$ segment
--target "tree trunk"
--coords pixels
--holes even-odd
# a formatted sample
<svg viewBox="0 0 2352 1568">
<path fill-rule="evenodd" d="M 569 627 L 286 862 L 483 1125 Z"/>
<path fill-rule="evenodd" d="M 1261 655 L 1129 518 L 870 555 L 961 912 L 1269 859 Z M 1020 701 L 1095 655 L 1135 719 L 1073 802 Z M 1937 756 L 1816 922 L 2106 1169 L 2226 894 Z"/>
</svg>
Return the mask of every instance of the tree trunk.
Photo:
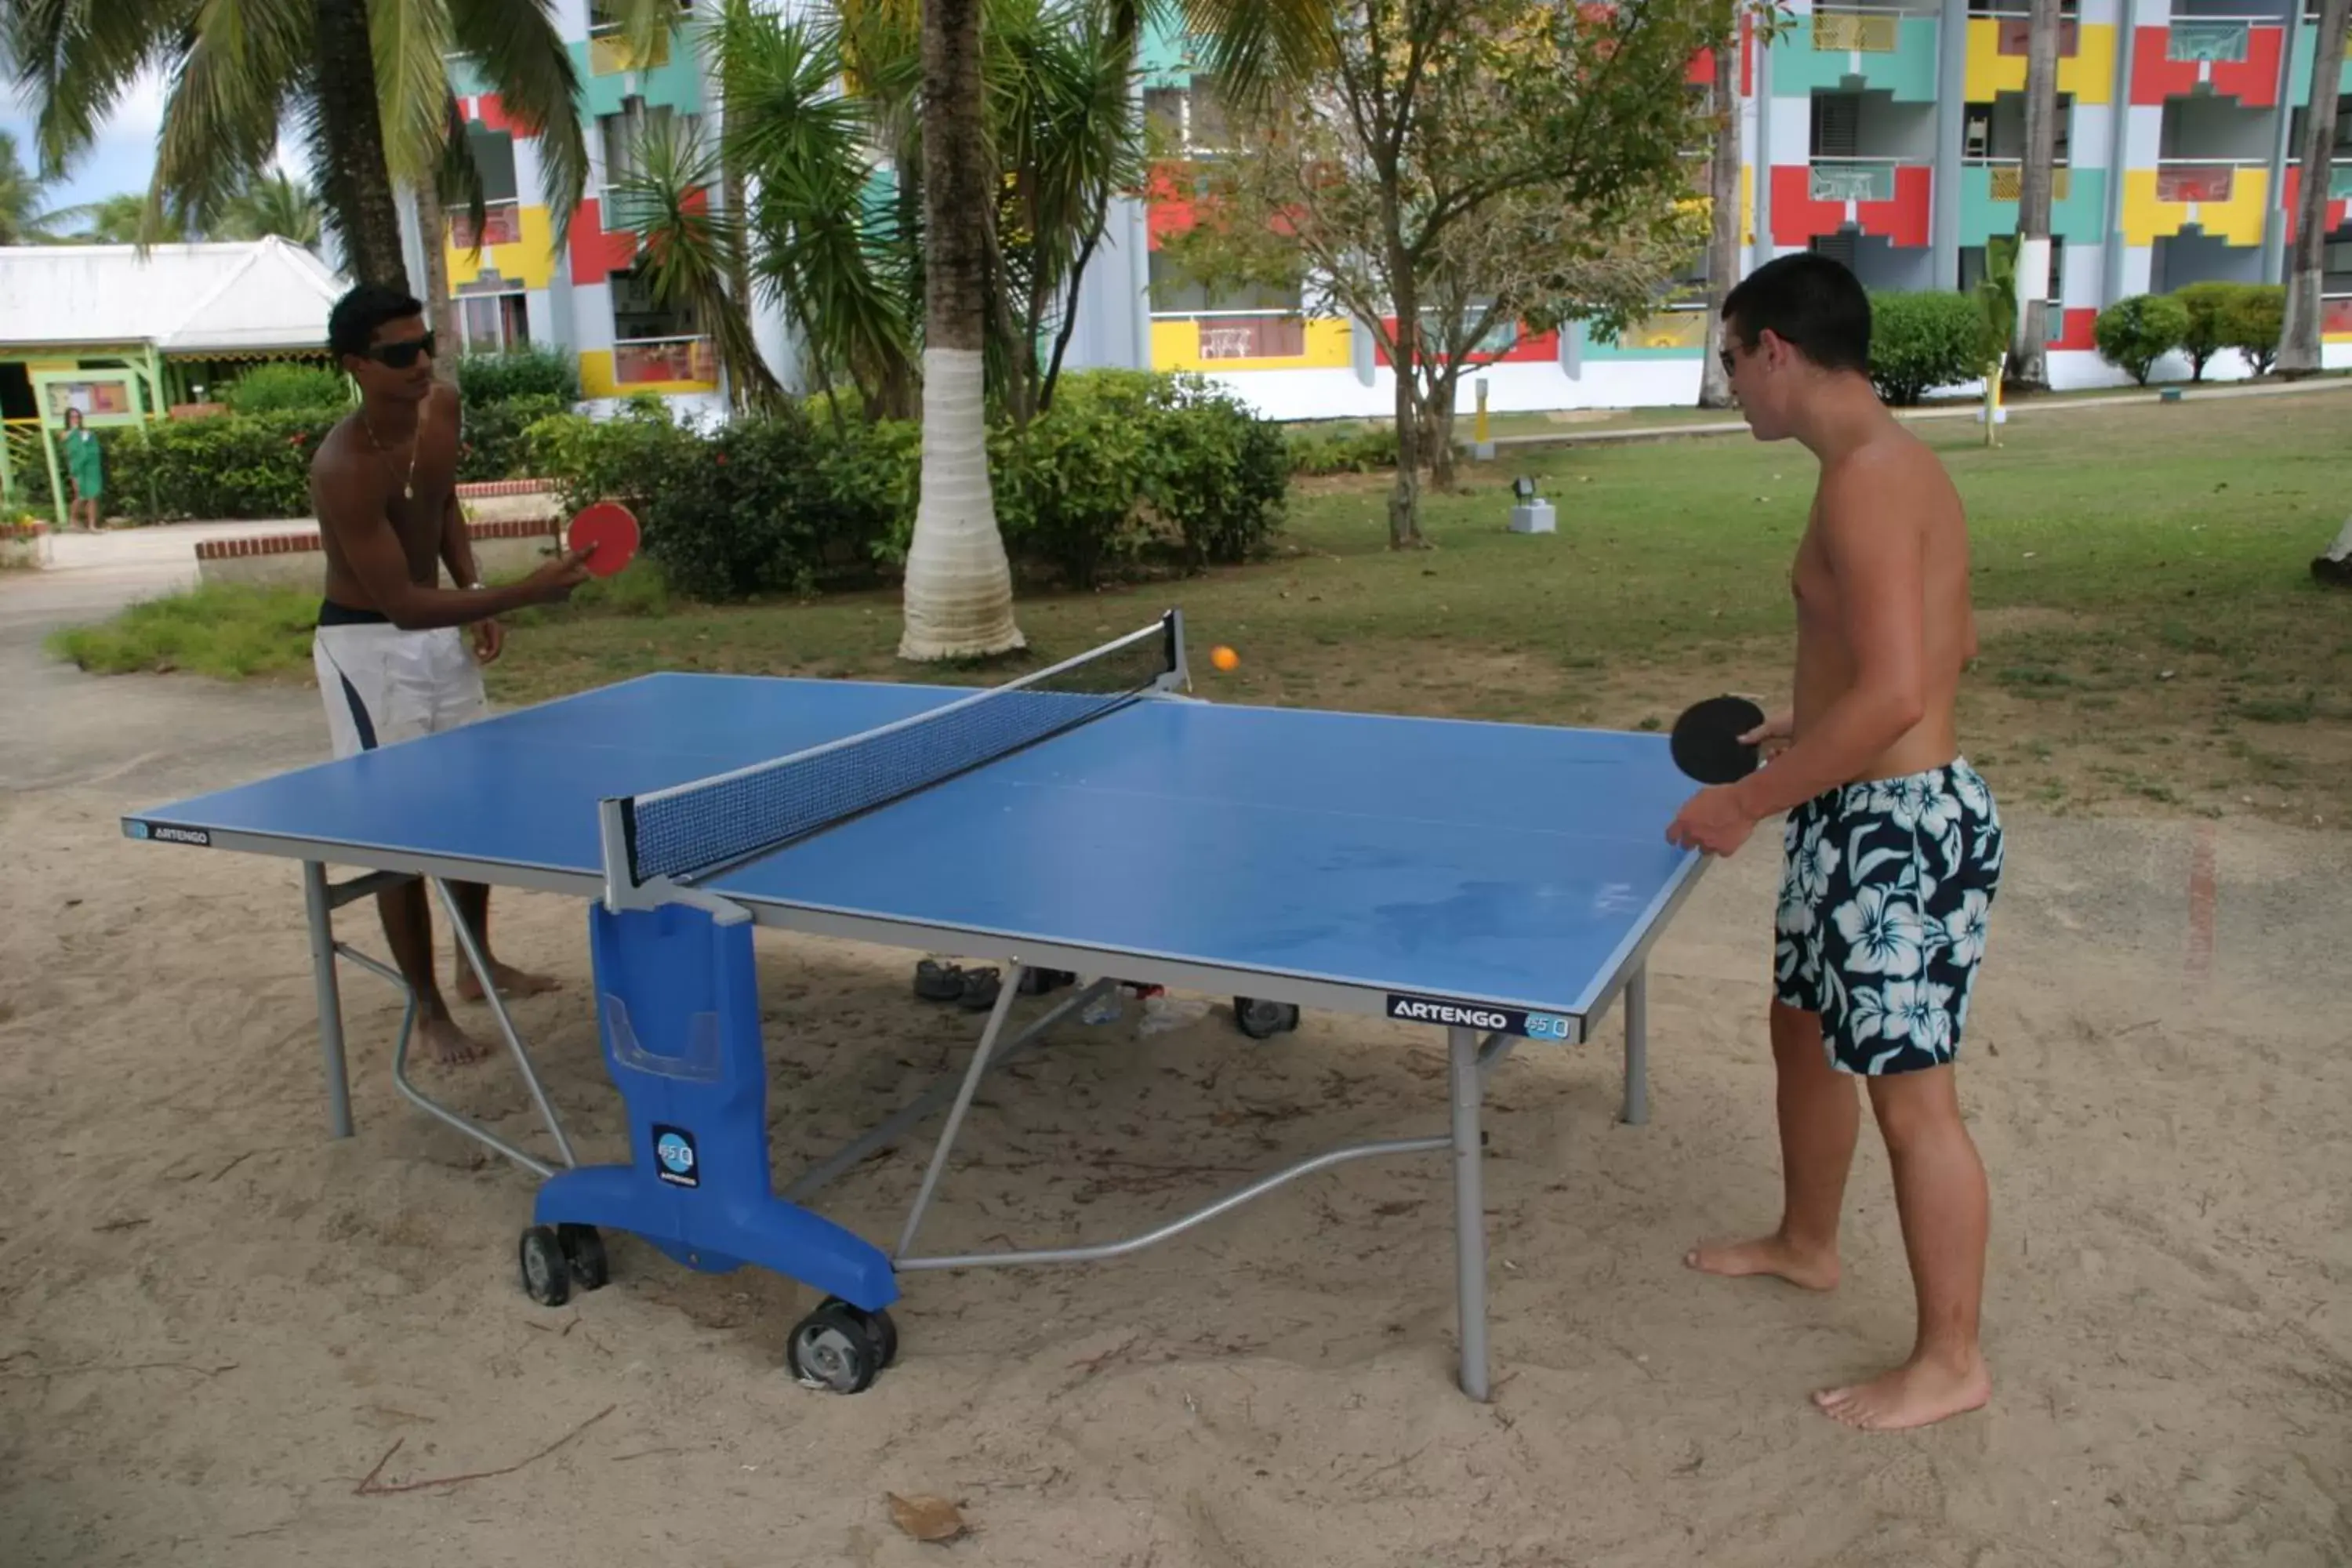
<svg viewBox="0 0 2352 1568">
<path fill-rule="evenodd" d="M 1425 545 L 1418 522 L 1420 449 L 1416 379 L 1420 356 L 1419 300 L 1412 259 L 1406 251 L 1402 234 L 1401 174 L 1393 161 L 1383 161 L 1379 172 L 1391 308 L 1396 323 L 1392 363 L 1398 452 L 1394 483 L 1388 510 L 1391 549 L 1416 548 Z"/>
<path fill-rule="evenodd" d="M 1454 402 L 1458 386 L 1458 372 L 1450 366 L 1437 375 L 1427 400 L 1427 417 L 1421 434 L 1430 468 L 1432 488 L 1444 494 L 1453 489 L 1455 476 Z"/>
<path fill-rule="evenodd" d="M 379 115 L 366 0 L 313 0 L 320 136 L 324 154 L 316 171 L 327 218 L 342 249 L 345 271 L 357 281 L 378 283 L 405 290 L 409 288 Z"/>
<path fill-rule="evenodd" d="M 446 250 L 446 216 L 439 194 L 429 180 L 415 186 L 415 197 L 425 270 L 425 300 L 429 319 L 437 333 L 440 350 L 434 360 L 436 377 L 454 385 L 457 379 L 457 363 L 465 350 L 458 303 L 451 295 Z"/>
<path fill-rule="evenodd" d="M 2050 292 L 2051 208 L 2055 140 L 2057 62 L 2061 33 L 2060 0 L 2030 0 L 2025 118 L 2026 144 L 2021 168 L 2016 285 L 2019 295 L 2013 357 L 2016 384 L 2030 388 L 2046 388 L 2047 299 Z"/>
<path fill-rule="evenodd" d="M 2321 6 L 2302 159 L 2295 238 L 2287 266 L 2285 313 L 2276 372 L 2287 379 L 2315 374 L 2323 367 L 2322 300 L 2326 222 L 2341 72 L 2346 51 L 2347 25 L 2352 25 L 2352 0 L 2325 0 Z"/>
<path fill-rule="evenodd" d="M 983 134 L 981 63 L 981 0 L 925 0 L 921 14 L 922 96 L 920 123 L 925 243 L 925 346 L 919 501 L 906 568 L 900 657 L 917 661 L 994 656 L 1025 646 L 1013 617 L 1009 562 L 995 518 L 985 445 L 983 360 L 987 300 L 987 237 L 982 215 L 994 202 Z"/>
<path fill-rule="evenodd" d="M 730 296 L 747 324 L 751 321 L 754 306 L 750 258 L 754 235 L 746 204 L 746 185 L 739 159 L 722 150 L 720 165 L 722 206 L 743 237 L 729 260 L 727 285 Z M 731 402 L 739 412 L 751 403 L 750 388 L 734 384 L 730 377 Z"/>
<path fill-rule="evenodd" d="M 1425 543 L 1418 525 L 1420 434 L 1413 379 L 1416 373 L 1418 331 L 1409 273 L 1399 280 L 1402 297 L 1393 307 L 1397 310 L 1396 352 L 1392 367 L 1395 374 L 1395 411 L 1398 443 L 1396 475 L 1388 508 L 1391 549 L 1417 548 Z"/>
<path fill-rule="evenodd" d="M 1708 321 L 1719 324 L 1724 299 L 1735 283 L 1739 271 L 1742 135 L 1736 88 L 1738 39 L 1736 31 L 1729 42 L 1717 45 L 1714 64 L 1713 106 L 1717 124 L 1711 158 L 1709 187 L 1711 225 L 1707 268 Z M 1703 356 L 1699 407 L 1727 408 L 1734 401 L 1727 376 L 1711 343 Z"/>
</svg>

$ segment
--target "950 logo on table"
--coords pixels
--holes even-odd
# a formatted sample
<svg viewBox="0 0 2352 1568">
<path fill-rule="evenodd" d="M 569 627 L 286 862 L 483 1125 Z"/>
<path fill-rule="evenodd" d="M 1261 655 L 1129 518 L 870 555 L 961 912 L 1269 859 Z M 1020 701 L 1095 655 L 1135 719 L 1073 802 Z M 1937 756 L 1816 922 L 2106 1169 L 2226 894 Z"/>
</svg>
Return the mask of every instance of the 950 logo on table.
<svg viewBox="0 0 2352 1568">
<path fill-rule="evenodd" d="M 1556 1014 L 1496 1006 L 1483 1004 L 1391 993 L 1386 998 L 1385 1015 L 1391 1019 L 1473 1029 L 1549 1041 L 1572 1041 L 1577 1035 L 1574 1019 Z"/>
</svg>

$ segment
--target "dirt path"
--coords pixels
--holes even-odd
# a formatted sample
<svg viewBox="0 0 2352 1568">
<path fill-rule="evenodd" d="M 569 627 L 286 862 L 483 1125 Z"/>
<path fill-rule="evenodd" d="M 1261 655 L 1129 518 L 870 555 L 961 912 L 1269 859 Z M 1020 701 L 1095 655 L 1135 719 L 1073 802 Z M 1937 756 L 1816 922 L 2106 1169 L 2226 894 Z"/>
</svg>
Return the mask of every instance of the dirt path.
<svg viewBox="0 0 2352 1568">
<path fill-rule="evenodd" d="M 396 1100 L 384 1072 L 394 1007 L 370 981 L 348 979 L 359 1137 L 324 1141 L 299 901 L 290 866 L 124 842 L 118 813 L 318 755 L 313 694 L 167 679 L 93 679 L 38 661 L 37 629 L 89 609 L 0 585 L 0 700 L 7 702 L 0 837 L 12 917 L 0 931 L 0 1092 L 27 1131 L 0 1152 L 0 1558 L 14 1564 L 589 1563 L 640 1552 L 697 1563 L 1420 1568 L 1726 1564 L 2240 1564 L 2309 1568 L 2352 1560 L 2352 1035 L 2340 999 L 2352 839 L 2254 820 L 2052 820 L 2013 806 L 2010 868 L 1962 1082 L 1996 1202 L 1987 1323 L 1998 1388 L 1990 1411 L 1925 1434 L 1864 1439 L 1818 1417 L 1804 1394 L 1902 1353 L 1910 1304 L 1882 1151 L 1867 1133 L 1850 1190 L 1846 1283 L 1833 1298 L 1695 1279 L 1676 1261 L 1691 1237 L 1769 1224 L 1777 1181 L 1762 1018 L 1773 867 L 1769 837 L 1709 876 L 1654 961 L 1653 1123 L 1614 1124 L 1614 1047 L 1519 1052 L 1495 1078 L 1488 1184 L 1497 1397 L 1474 1406 L 1454 1389 L 1449 1181 L 1442 1159 L 1352 1163 L 1124 1262 L 1082 1269 L 918 1276 L 899 1313 L 904 1359 L 873 1391 L 844 1400 L 792 1385 L 781 1345 L 806 1295 L 770 1276 L 696 1277 L 616 1237 L 614 1285 L 551 1313 L 520 1297 L 511 1256 L 531 1189 Z M 1247 1042 L 1216 1014 L 1173 1034 L 1077 1028 L 985 1093 L 926 1236 L 938 1246 L 1093 1238 L 1144 1228 L 1235 1178 L 1331 1142 L 1443 1128 L 1442 1055 L 1418 1036 L 1321 1017 L 1271 1047 Z M 763 937 L 778 1165 L 806 1160 L 965 1057 L 975 1025 L 910 999 L 905 954 Z M 495 922 L 505 952 L 569 982 L 519 1015 L 587 1158 L 612 1158 L 621 1125 L 598 1058 L 575 904 L 502 896 Z M 919 1139 L 847 1179 L 825 1212 L 885 1237 L 929 1150 Z M 497 1068 L 436 1080 L 463 1105 L 530 1137 L 524 1093 Z M 943 1549 L 894 1529 L 887 1493 L 955 1500 L 972 1533 Z M 364 909 L 341 934 L 381 951 Z"/>
</svg>

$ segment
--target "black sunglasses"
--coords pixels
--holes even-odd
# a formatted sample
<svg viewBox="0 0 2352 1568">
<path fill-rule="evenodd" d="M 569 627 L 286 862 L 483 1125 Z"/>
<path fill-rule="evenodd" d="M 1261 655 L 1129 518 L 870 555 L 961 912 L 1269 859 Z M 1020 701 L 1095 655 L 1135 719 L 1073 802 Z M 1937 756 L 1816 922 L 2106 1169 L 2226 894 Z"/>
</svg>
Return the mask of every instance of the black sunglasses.
<svg viewBox="0 0 2352 1568">
<path fill-rule="evenodd" d="M 387 343 L 372 345 L 365 351 L 367 356 L 394 369 L 404 369 L 413 366 L 420 354 L 437 357 L 436 331 L 429 330 L 419 338 Z"/>
</svg>

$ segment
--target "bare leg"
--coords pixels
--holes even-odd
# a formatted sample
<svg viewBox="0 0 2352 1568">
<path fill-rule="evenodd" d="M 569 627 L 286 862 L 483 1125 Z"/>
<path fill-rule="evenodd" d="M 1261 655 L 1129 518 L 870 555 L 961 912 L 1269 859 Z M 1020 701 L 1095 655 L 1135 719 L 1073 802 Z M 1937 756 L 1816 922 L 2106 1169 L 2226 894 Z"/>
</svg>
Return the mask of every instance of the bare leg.
<svg viewBox="0 0 2352 1568">
<path fill-rule="evenodd" d="M 1770 1030 L 1777 1076 L 1777 1110 L 1784 1177 L 1784 1213 L 1779 1228 L 1767 1236 L 1741 1242 L 1704 1244 L 1685 1254 L 1686 1266 L 1706 1272 L 1729 1276 L 1769 1274 L 1810 1289 L 1830 1289 L 1838 1282 L 1837 1235 L 1843 1192 L 1859 1130 L 1859 1099 L 1852 1077 L 1833 1069 L 1824 1050 L 1818 1015 L 1788 1007 L 1776 1000 L 1770 1005 Z"/>
<path fill-rule="evenodd" d="M 1983 1165 L 1959 1112 L 1953 1066 L 1946 1066 L 1868 1080 L 1873 1104 L 1889 1152 L 1903 1235 L 1916 1296 L 1917 1327 L 1914 1352 L 1902 1365 L 1869 1383 L 1816 1393 L 1815 1401 L 1827 1415 L 1870 1431 L 1916 1427 L 1979 1407 L 1990 1398 L 1990 1378 L 1979 1344 L 1979 1320 L 1989 1224 L 1989 1199 Z"/>
<path fill-rule="evenodd" d="M 484 1048 L 456 1026 L 436 981 L 430 912 L 425 884 L 414 879 L 379 893 L 377 901 L 387 940 L 397 967 L 418 1000 L 417 1037 L 434 1059 L 444 1064 L 459 1064 L 480 1059 Z"/>
<path fill-rule="evenodd" d="M 488 921 L 488 889 L 484 885 L 454 881 L 448 884 L 451 893 L 476 938 L 502 997 L 536 994 L 555 989 L 558 983 L 550 978 L 520 971 L 497 960 L 490 947 Z M 483 1000 L 483 990 L 478 978 L 460 954 L 457 969 L 457 989 L 460 999 L 469 1003 Z"/>
</svg>

